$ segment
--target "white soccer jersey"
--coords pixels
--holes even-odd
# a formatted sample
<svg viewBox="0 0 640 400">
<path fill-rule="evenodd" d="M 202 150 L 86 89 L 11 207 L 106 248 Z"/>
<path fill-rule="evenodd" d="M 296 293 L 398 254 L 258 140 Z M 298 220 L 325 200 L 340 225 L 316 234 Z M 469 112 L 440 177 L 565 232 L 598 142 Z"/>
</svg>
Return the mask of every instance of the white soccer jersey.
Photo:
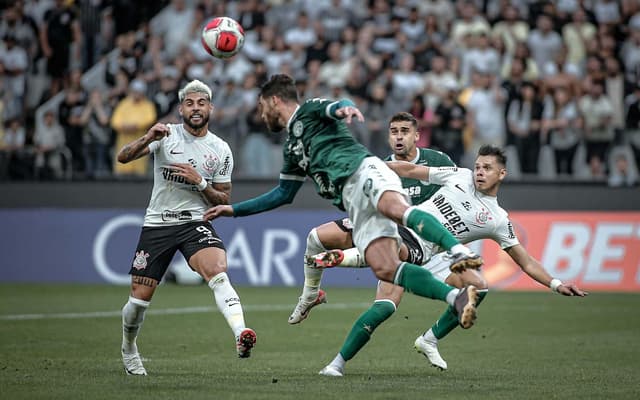
<svg viewBox="0 0 640 400">
<path fill-rule="evenodd" d="M 429 183 L 443 186 L 429 199 L 417 207 L 432 215 L 442 223 L 461 243 L 468 243 L 480 239 L 489 238 L 498 243 L 503 250 L 519 243 L 506 211 L 499 206 L 496 197 L 485 195 L 475 190 L 472 171 L 466 168 L 450 167 L 429 168 Z M 430 249 L 432 255 L 441 249 Z"/>
<path fill-rule="evenodd" d="M 208 183 L 221 183 L 230 182 L 233 168 L 233 159 L 231 151 L 227 143 L 209 131 L 202 137 L 196 137 L 187 132 L 181 124 L 168 124 L 171 133 L 161 140 L 153 142 L 149 145 L 149 149 L 154 155 L 154 183 L 149 205 L 146 211 L 144 222 L 144 226 L 154 226 L 173 225 L 202 220 L 203 215 L 205 210 L 210 207 L 204 196 L 195 185 L 186 183 L 182 177 L 173 174 L 170 168 L 171 163 L 190 163 Z"/>
</svg>

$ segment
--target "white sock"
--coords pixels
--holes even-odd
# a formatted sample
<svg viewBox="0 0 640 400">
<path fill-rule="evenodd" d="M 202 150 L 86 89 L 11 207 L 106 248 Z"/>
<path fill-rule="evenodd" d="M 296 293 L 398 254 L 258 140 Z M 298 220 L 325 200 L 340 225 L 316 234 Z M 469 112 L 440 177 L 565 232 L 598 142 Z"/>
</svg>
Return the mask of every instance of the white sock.
<svg viewBox="0 0 640 400">
<path fill-rule="evenodd" d="M 467 255 L 471 253 L 471 250 L 467 247 L 461 244 L 456 244 L 450 249 L 450 253 L 455 254 L 462 253 Z"/>
<path fill-rule="evenodd" d="M 241 303 L 238 295 L 230 283 L 228 276 L 225 272 L 221 272 L 213 277 L 208 283 L 208 286 L 212 289 L 216 303 L 218 308 L 225 318 L 232 331 L 233 331 L 234 337 L 238 337 L 242 331 L 246 328 Z"/>
<path fill-rule="evenodd" d="M 302 297 L 310 300 L 314 300 L 317 298 L 323 272 L 324 270 L 310 267 L 305 264 L 304 269 L 305 280 L 302 295 Z M 316 228 L 313 228 L 308 234 L 305 252 L 305 260 L 307 256 L 312 256 L 323 252 L 327 250 L 319 240 Z"/>
<path fill-rule="evenodd" d="M 127 302 L 122 309 L 122 321 L 123 327 L 122 350 L 123 352 L 129 354 L 137 353 L 138 351 L 136 342 L 137 336 L 144 319 L 144 314 L 150 303 L 149 301 L 140 300 L 130 296 Z"/>
<path fill-rule="evenodd" d="M 446 302 L 453 307 L 455 307 L 455 299 L 459 293 L 460 290 L 456 288 L 453 288 L 446 296 Z"/>
<path fill-rule="evenodd" d="M 339 352 L 332 362 L 331 361 L 330 365 L 342 371 L 344 370 L 344 365 L 345 367 L 346 362 L 340 353 Z"/>
<path fill-rule="evenodd" d="M 367 263 L 365 261 L 364 257 L 357 248 L 351 248 L 343 251 L 344 257 L 343 261 L 337 266 L 339 267 L 362 268 L 367 267 Z"/>
<path fill-rule="evenodd" d="M 433 333 L 431 328 L 429 328 L 429 330 L 423 334 L 422 338 L 423 337 L 425 341 L 435 344 L 437 344 L 438 340 Z"/>
</svg>

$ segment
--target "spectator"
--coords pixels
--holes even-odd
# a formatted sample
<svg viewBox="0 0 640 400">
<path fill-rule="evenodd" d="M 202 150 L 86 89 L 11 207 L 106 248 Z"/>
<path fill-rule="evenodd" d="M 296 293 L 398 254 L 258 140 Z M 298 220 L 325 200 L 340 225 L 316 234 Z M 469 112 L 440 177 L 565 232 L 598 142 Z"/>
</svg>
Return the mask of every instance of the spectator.
<svg viewBox="0 0 640 400">
<path fill-rule="evenodd" d="M 469 157 L 467 161 L 469 163 L 474 159 L 478 149 L 485 144 L 492 144 L 499 147 L 504 147 L 506 139 L 506 130 L 504 117 L 504 103 L 506 99 L 506 92 L 499 85 L 495 75 L 488 71 L 484 70 L 474 70 L 472 79 L 473 84 L 469 91 L 468 98 L 468 102 L 464 105 L 467 111 L 467 127 L 470 135 L 468 145 L 465 150 Z"/>
<path fill-rule="evenodd" d="M 417 130 L 419 137 L 415 144 L 419 147 L 426 148 L 430 147 L 432 133 L 431 133 L 434 120 L 434 114 L 433 110 L 426 107 L 423 96 L 418 94 L 413 97 L 411 107 L 409 111 L 416 119 L 418 125 Z"/>
<path fill-rule="evenodd" d="M 81 84 L 81 70 L 73 70 L 70 76 L 70 85 L 65 91 L 65 96 L 59 107 L 58 119 L 65 131 L 65 139 L 66 145 L 71 152 L 73 163 L 72 169 L 75 174 L 81 176 L 84 174 L 86 166 L 83 153 L 84 139 L 83 140 L 84 125 L 81 119 L 82 113 L 87 102 L 87 95 Z"/>
<path fill-rule="evenodd" d="M 524 82 L 520 87 L 520 96 L 512 101 L 509 105 L 507 122 L 509 131 L 513 136 L 513 143 L 516 149 L 520 163 L 521 171 L 524 173 L 536 174 L 538 170 L 537 164 L 540 151 L 540 133 L 543 110 L 542 104 L 538 99 L 538 94 L 535 85 L 529 82 Z"/>
<path fill-rule="evenodd" d="M 425 83 L 424 84 L 426 95 L 426 104 L 428 108 L 435 109 L 441 100 L 447 93 L 452 86 L 458 87 L 458 82 L 454 73 L 448 69 L 447 60 L 444 56 L 439 55 L 432 58 L 430 71 L 425 74 L 424 79 Z"/>
<path fill-rule="evenodd" d="M 25 111 L 25 101 L 26 73 L 29 66 L 29 59 L 25 50 L 21 47 L 17 45 L 17 38 L 11 34 L 7 34 L 3 39 L 6 47 L 4 52 L 0 52 L 0 63 L 2 63 L 4 71 L 4 108 L 3 112 L 6 119 L 22 118 Z"/>
<path fill-rule="evenodd" d="M 567 61 L 572 64 L 577 65 L 582 65 L 586 57 L 586 43 L 596 37 L 596 27 L 587 20 L 587 16 L 583 8 L 577 6 L 575 10 L 572 14 L 572 21 L 564 26 L 562 30 L 563 39 L 568 53 L 567 56 Z"/>
<path fill-rule="evenodd" d="M 129 86 L 129 94 L 117 104 L 112 115 L 110 123 L 116 134 L 115 148 L 119 150 L 126 144 L 129 143 L 143 135 L 146 130 L 155 122 L 156 118 L 155 106 L 146 96 L 147 85 L 141 79 L 134 79 Z M 115 162 L 113 170 L 115 176 L 122 178 L 138 177 L 142 177 L 146 176 L 148 167 L 148 160 L 143 158 L 124 164 Z"/>
<path fill-rule="evenodd" d="M 24 49 L 27 53 L 27 57 L 30 65 L 34 62 L 39 52 L 38 33 L 38 27 L 35 21 L 29 16 L 24 14 L 24 1 L 15 1 L 13 6 L 7 8 L 4 12 L 2 20 L 0 22 L 0 37 L 5 37 L 8 35 L 15 37 L 18 46 Z"/>
<path fill-rule="evenodd" d="M 614 130 L 618 131 L 624 128 L 625 120 L 625 109 L 624 105 L 625 87 L 624 77 L 621 71 L 619 61 L 614 57 L 609 57 L 605 59 L 605 69 L 606 73 L 605 84 L 605 91 L 608 98 L 611 102 L 613 110 L 612 125 Z"/>
<path fill-rule="evenodd" d="M 33 139 L 36 156 L 35 162 L 36 174 L 40 179 L 60 179 L 62 176 L 62 161 L 61 154 L 65 147 L 65 134 L 63 128 L 59 125 L 53 110 L 47 110 L 44 115 L 43 120 L 43 124 L 36 129 Z M 67 164 L 71 160 L 66 160 Z"/>
<path fill-rule="evenodd" d="M 629 36 L 622 46 L 620 53 L 624 67 L 625 75 L 625 79 L 631 83 L 640 81 L 640 26 L 632 28 Z"/>
<path fill-rule="evenodd" d="M 562 40 L 560 35 L 553 30 L 553 21 L 549 15 L 542 14 L 537 17 L 536 29 L 533 30 L 529 36 L 527 42 L 529 48 L 539 70 L 543 69 L 544 65 L 553 60 L 556 55 L 562 48 Z"/>
<path fill-rule="evenodd" d="M 456 164 L 460 164 L 464 153 L 463 136 L 463 130 L 466 118 L 466 109 L 457 101 L 458 87 L 456 81 L 447 81 L 445 88 L 445 93 L 435 110 L 433 134 L 432 136 L 431 147 L 447 154 Z"/>
<path fill-rule="evenodd" d="M 454 21 L 450 33 L 454 46 L 464 46 L 464 38 L 466 35 L 481 31 L 487 32 L 490 31 L 490 27 L 485 18 L 479 14 L 476 6 L 473 1 L 462 1 L 460 8 L 460 18 Z"/>
<path fill-rule="evenodd" d="M 335 85 L 343 87 L 351 71 L 353 60 L 349 59 L 344 60 L 341 56 L 341 50 L 342 46 L 340 42 L 335 41 L 330 43 L 328 47 L 328 55 L 329 59 L 320 66 L 318 79 L 327 86 Z"/>
<path fill-rule="evenodd" d="M 506 52 L 511 55 L 513 54 L 517 43 L 526 41 L 529 33 L 529 28 L 527 24 L 520 19 L 518 9 L 514 6 L 509 4 L 503 8 L 502 15 L 502 21 L 496 23 L 492 31 L 492 35 L 501 38 L 504 44 Z"/>
<path fill-rule="evenodd" d="M 501 74 L 502 78 L 509 79 L 512 68 L 511 64 L 513 63 L 515 59 L 520 59 L 523 63 L 524 68 L 523 77 L 525 79 L 533 82 L 538 80 L 540 74 L 539 69 L 534 59 L 531 58 L 529 48 L 525 42 L 520 42 L 516 44 L 514 53 L 512 57 L 505 60 L 502 65 Z"/>
<path fill-rule="evenodd" d="M 365 122 L 369 137 L 364 139 L 363 142 L 374 154 L 380 157 L 384 157 L 388 152 L 387 132 L 389 119 L 395 113 L 404 108 L 402 104 L 399 104 L 390 97 L 385 86 L 381 83 L 373 83 L 370 87 L 370 96 L 368 100 L 366 109 L 364 110 L 363 115 L 367 115 Z"/>
<path fill-rule="evenodd" d="M 65 77 L 70 66 L 70 53 L 73 43 L 74 55 L 74 60 L 80 60 L 80 50 L 81 32 L 75 9 L 68 6 L 64 0 L 56 0 L 54 8 L 46 12 L 44 16 L 44 23 L 41 29 L 40 37 L 41 45 L 44 54 L 47 59 L 47 72 L 51 79 L 50 94 L 52 95 L 57 93 L 62 89 Z"/>
<path fill-rule="evenodd" d="M 322 35 L 326 41 L 330 42 L 339 40 L 341 36 L 341 32 L 348 27 L 353 19 L 351 10 L 343 6 L 341 0 L 331 0 L 331 4 L 319 12 L 317 20 L 320 21 L 322 28 Z"/>
<path fill-rule="evenodd" d="M 88 104 L 84 109 L 80 118 L 85 128 L 84 132 L 83 149 L 84 158 L 86 162 L 86 173 L 88 178 L 93 179 L 100 179 L 110 176 L 112 162 L 110 158 L 110 152 L 112 141 L 112 130 L 109 124 L 111 115 L 111 109 L 105 103 L 100 90 L 96 89 L 91 92 Z"/>
<path fill-rule="evenodd" d="M 470 39 L 471 47 L 463 52 L 462 60 L 461 83 L 465 86 L 469 84 L 470 74 L 473 69 L 485 71 L 492 74 L 498 74 L 501 64 L 498 52 L 490 46 L 488 32 L 479 28 L 479 31 L 472 31 L 472 35 Z"/>
<path fill-rule="evenodd" d="M 317 39 L 315 30 L 311 24 L 307 15 L 303 12 L 300 12 L 296 21 L 296 26 L 287 30 L 284 34 L 285 43 L 290 46 L 294 44 L 298 44 L 309 48 Z"/>
<path fill-rule="evenodd" d="M 165 50 L 170 57 L 176 57 L 181 52 L 182 48 L 188 46 L 189 38 L 189 29 L 185 28 L 190 26 L 194 18 L 195 9 L 186 5 L 186 0 L 172 0 L 170 5 L 163 10 L 156 18 L 152 27 L 152 31 L 154 35 L 159 35 L 163 38 L 165 45 Z"/>
<path fill-rule="evenodd" d="M 543 114 L 542 129 L 542 138 L 543 142 L 548 141 L 553 149 L 556 168 L 556 173 L 573 175 L 574 170 L 573 166 L 575 154 L 579 143 L 580 137 L 579 130 L 582 126 L 582 122 L 576 105 L 567 89 L 560 87 L 545 99 Z"/>
<path fill-rule="evenodd" d="M 400 66 L 394 71 L 392 81 L 392 96 L 400 98 L 413 98 L 415 95 L 424 91 L 424 79 L 414 68 L 415 63 L 413 54 L 409 53 L 403 53 L 400 57 Z"/>
<path fill-rule="evenodd" d="M 416 58 L 417 70 L 420 72 L 428 71 L 428 67 L 432 65 L 432 61 L 434 57 L 444 54 L 445 50 L 445 46 L 447 38 L 446 31 L 441 30 L 435 15 L 430 14 L 425 17 L 425 24 L 424 33 L 413 49 Z"/>
<path fill-rule="evenodd" d="M 13 179 L 26 179 L 32 177 L 33 156 L 25 146 L 26 142 L 26 132 L 24 127 L 19 119 L 15 118 L 7 121 L 0 146 L 0 152 L 4 153 L 5 164 L 6 172 L 0 171 L 0 177 L 4 174 Z"/>
<path fill-rule="evenodd" d="M 625 121 L 626 133 L 626 140 L 630 145 L 634 155 L 636 165 L 640 167 L 640 82 L 636 82 L 634 93 L 628 96 L 628 104 Z"/>
<path fill-rule="evenodd" d="M 614 165 L 608 177 L 608 185 L 611 187 L 630 187 L 636 185 L 638 182 L 638 173 L 632 165 L 631 161 L 624 152 L 618 152 L 612 157 L 614 161 Z"/>
<path fill-rule="evenodd" d="M 443 31 L 447 29 L 455 17 L 455 11 L 452 2 L 449 0 L 425 0 L 417 2 L 420 15 L 432 16 L 434 21 L 436 21 L 438 25 L 438 30 Z"/>
<path fill-rule="evenodd" d="M 614 131 L 611 124 L 614 114 L 612 104 L 610 100 L 604 93 L 604 83 L 601 81 L 596 81 L 592 83 L 589 93 L 581 97 L 579 101 L 579 109 L 584 120 L 584 137 L 587 150 L 586 161 L 591 164 L 593 158 L 597 158 L 601 164 L 605 164 L 607 151 L 611 144 L 614 138 Z"/>
</svg>

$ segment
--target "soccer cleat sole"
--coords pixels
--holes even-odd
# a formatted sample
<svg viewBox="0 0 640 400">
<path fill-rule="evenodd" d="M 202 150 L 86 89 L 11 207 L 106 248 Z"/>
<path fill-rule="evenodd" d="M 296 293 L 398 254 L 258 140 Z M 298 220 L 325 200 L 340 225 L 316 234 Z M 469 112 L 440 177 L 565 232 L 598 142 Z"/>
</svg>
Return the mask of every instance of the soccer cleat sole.
<svg viewBox="0 0 640 400">
<path fill-rule="evenodd" d="M 344 252 L 338 248 L 334 250 L 329 250 L 325 252 L 312 256 L 307 256 L 305 261 L 307 265 L 313 268 L 321 269 L 330 268 L 334 267 L 340 264 L 344 259 Z"/>
<path fill-rule="evenodd" d="M 246 358 L 250 357 L 252 348 L 255 346 L 257 339 L 256 333 L 251 329 L 247 328 L 248 329 L 243 330 L 240 335 L 238 339 L 237 345 L 238 355 L 239 358 Z"/>
<path fill-rule="evenodd" d="M 473 254 L 469 255 L 465 255 L 456 260 L 450 265 L 450 271 L 456 273 L 460 273 L 468 269 L 472 269 L 476 270 L 480 268 L 484 263 L 483 259 L 478 255 Z"/>
<path fill-rule="evenodd" d="M 460 326 L 464 329 L 468 329 L 473 326 L 477 318 L 477 314 L 476 305 L 478 300 L 478 296 L 477 289 L 472 285 L 467 286 L 467 294 L 468 298 L 467 302 L 464 306 L 461 314 L 459 317 L 459 322 Z"/>
</svg>

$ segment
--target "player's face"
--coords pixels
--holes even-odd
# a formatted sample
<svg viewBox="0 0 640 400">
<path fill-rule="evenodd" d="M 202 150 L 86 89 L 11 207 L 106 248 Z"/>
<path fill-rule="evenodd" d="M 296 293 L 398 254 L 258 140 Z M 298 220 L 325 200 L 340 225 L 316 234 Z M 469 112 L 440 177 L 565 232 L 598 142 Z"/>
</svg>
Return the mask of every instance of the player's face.
<svg viewBox="0 0 640 400">
<path fill-rule="evenodd" d="M 506 175 L 506 170 L 504 166 L 498 162 L 495 156 L 488 155 L 490 156 L 478 156 L 475 162 L 474 171 L 474 182 L 476 190 L 484 194 L 493 196 L 497 195 L 499 185 Z"/>
<path fill-rule="evenodd" d="M 396 158 L 407 161 L 415 157 L 416 142 L 419 137 L 419 135 L 416 129 L 410 121 L 395 121 L 390 123 L 388 141 L 389 139 L 389 144 Z"/>
<path fill-rule="evenodd" d="M 271 132 L 279 132 L 284 129 L 284 124 L 280 120 L 280 115 L 275 105 L 275 98 L 271 98 L 267 99 L 263 97 L 259 97 L 259 108 L 261 117 L 263 121 Z"/>
<path fill-rule="evenodd" d="M 180 105 L 179 110 L 185 124 L 196 130 L 204 127 L 208 125 L 210 114 L 213 110 L 213 106 L 205 93 L 188 93 Z"/>
</svg>

